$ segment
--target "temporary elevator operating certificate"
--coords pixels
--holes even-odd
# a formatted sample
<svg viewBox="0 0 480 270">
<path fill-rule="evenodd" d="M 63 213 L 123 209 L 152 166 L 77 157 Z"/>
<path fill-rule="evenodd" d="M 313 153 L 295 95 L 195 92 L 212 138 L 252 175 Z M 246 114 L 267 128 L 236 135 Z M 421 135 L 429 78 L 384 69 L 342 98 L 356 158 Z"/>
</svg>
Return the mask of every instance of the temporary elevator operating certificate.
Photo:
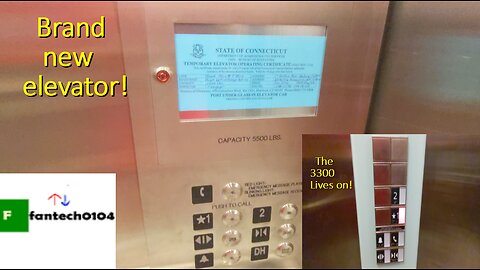
<svg viewBox="0 0 480 270">
<path fill-rule="evenodd" d="M 180 120 L 187 121 L 223 120 L 239 119 L 316 116 L 319 99 L 321 78 L 324 60 L 326 41 L 326 28 L 322 26 L 306 26 L 280 25 L 270 26 L 248 25 L 214 25 L 192 24 L 175 24 L 175 43 Z"/>
</svg>

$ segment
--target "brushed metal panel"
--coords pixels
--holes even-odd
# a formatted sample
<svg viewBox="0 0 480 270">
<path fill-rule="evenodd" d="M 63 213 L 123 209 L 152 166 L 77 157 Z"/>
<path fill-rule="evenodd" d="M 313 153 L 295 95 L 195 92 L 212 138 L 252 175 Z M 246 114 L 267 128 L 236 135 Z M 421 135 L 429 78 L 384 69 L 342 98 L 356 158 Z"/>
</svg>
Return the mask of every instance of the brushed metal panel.
<svg viewBox="0 0 480 270">
<path fill-rule="evenodd" d="M 384 42 L 367 132 L 372 133 L 417 133 L 440 134 L 480 134 L 480 92 L 478 88 L 480 81 L 479 73 L 480 69 L 480 34 L 478 30 L 480 26 L 480 2 L 422 2 L 418 1 L 412 2 L 392 2 Z"/>
<path fill-rule="evenodd" d="M 300 181 L 300 163 L 301 133 L 335 132 L 339 133 L 360 132 L 364 131 L 378 54 L 386 16 L 387 2 L 374 3 L 340 2 L 257 2 L 224 2 L 220 5 L 212 2 L 173 2 L 159 3 L 150 2 L 146 3 L 118 3 L 126 70 L 129 75 L 129 85 L 133 90 L 129 95 L 140 185 L 151 267 L 192 267 L 194 255 L 192 239 L 192 213 L 214 212 L 214 219 L 221 216 L 222 210 L 212 210 L 210 205 L 192 205 L 189 191 L 193 185 L 214 185 L 214 198 L 221 198 L 220 188 L 231 180 L 243 184 L 248 181 L 256 180 L 276 183 Z M 275 119 L 181 123 L 178 112 L 178 97 L 175 74 L 167 84 L 158 84 L 152 73 L 158 66 L 168 66 L 175 72 L 174 23 L 278 25 L 327 25 L 328 36 L 321 95 L 317 117 L 297 119 Z M 238 245 L 244 259 L 237 267 L 301 267 L 301 224 L 293 223 L 297 228 L 296 238 L 292 241 L 295 247 L 293 256 L 281 259 L 272 254 L 268 261 L 249 263 L 248 250 L 252 245 L 245 241 Z M 257 206 L 272 206 L 272 232 L 279 226 L 278 210 L 285 202 L 292 202 L 301 207 L 301 195 L 297 193 L 273 198 L 255 198 L 250 200 Z M 219 144 L 219 138 L 279 134 L 282 141 L 259 143 Z M 239 209 L 246 218 L 238 228 L 244 233 L 252 229 L 249 220 L 252 213 L 251 206 Z M 216 244 L 213 250 L 217 259 L 225 249 L 221 244 Z M 214 228 L 214 237 L 221 237 L 223 226 Z M 272 251 L 279 238 L 275 239 L 268 243 Z M 216 266 L 224 266 L 216 259 Z M 296 222 L 301 220 L 301 212 Z M 215 222 L 221 224 L 218 218 Z"/>
<path fill-rule="evenodd" d="M 427 140 L 421 221 L 420 226 L 418 260 L 417 267 L 422 268 L 480 268 L 480 202 L 479 198 L 480 194 L 480 136 L 476 135 L 430 135 Z"/>
<path fill-rule="evenodd" d="M 324 36 L 326 33 L 326 28 L 322 26 L 306 25 L 250 25 L 230 24 L 226 25 L 212 24 L 203 24 L 199 23 L 195 24 L 181 23 L 176 23 L 174 27 L 175 34 L 224 34 L 247 35 L 278 35 L 301 36 Z"/>
<path fill-rule="evenodd" d="M 367 131 L 372 133 L 387 132 L 420 132 L 432 134 L 455 134 L 459 136 L 428 136 L 427 144 L 418 258 L 418 268 L 478 268 L 480 264 L 480 220 L 478 211 L 480 207 L 478 197 L 480 193 L 479 150 L 478 137 L 461 136 L 460 134 L 480 134 L 480 93 L 478 89 L 480 64 L 479 30 L 480 2 L 454 2 L 437 3 L 425 2 L 392 2 L 391 14 L 386 35 L 368 127 Z"/>
<path fill-rule="evenodd" d="M 336 173 L 336 177 L 332 179 L 333 183 L 347 179 L 353 179 L 352 155 L 349 135 L 303 135 L 303 157 L 302 161 L 304 185 L 303 196 L 303 227 L 304 232 L 303 247 L 303 268 L 360 268 L 360 250 L 354 190 L 320 190 L 310 189 L 310 168 L 317 167 L 314 157 L 320 155 L 334 159 L 333 168 Z M 324 179 L 320 178 L 318 182 L 322 183 Z"/>
</svg>

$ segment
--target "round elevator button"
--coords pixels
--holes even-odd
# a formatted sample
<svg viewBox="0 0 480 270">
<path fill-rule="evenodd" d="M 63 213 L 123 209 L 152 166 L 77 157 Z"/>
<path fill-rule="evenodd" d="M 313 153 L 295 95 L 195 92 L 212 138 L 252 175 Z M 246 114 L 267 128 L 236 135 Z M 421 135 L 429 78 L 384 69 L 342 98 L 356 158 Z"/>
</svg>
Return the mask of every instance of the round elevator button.
<svg viewBox="0 0 480 270">
<path fill-rule="evenodd" d="M 222 240 L 226 246 L 233 246 L 237 244 L 241 241 L 241 234 L 236 230 L 227 230 L 222 237 Z"/>
<path fill-rule="evenodd" d="M 285 239 L 289 239 L 290 238 L 295 234 L 296 230 L 295 226 L 292 224 L 284 224 L 280 226 L 278 230 L 278 234 L 279 234 L 281 238 Z"/>
<path fill-rule="evenodd" d="M 240 222 L 241 218 L 241 213 L 237 210 L 233 210 L 233 209 L 225 212 L 222 216 L 222 220 L 225 226 L 234 226 L 238 224 Z"/>
<path fill-rule="evenodd" d="M 224 264 L 228 265 L 232 265 L 237 263 L 240 259 L 241 258 L 241 254 L 239 250 L 235 249 L 230 249 L 232 250 L 227 250 L 223 255 L 222 257 Z"/>
<path fill-rule="evenodd" d="M 283 205 L 280 210 L 280 217 L 283 219 L 287 220 L 292 219 L 297 215 L 298 209 L 295 205 L 291 203 L 286 203 L 288 204 Z"/>
<path fill-rule="evenodd" d="M 231 200 L 238 199 L 242 194 L 242 187 L 239 183 L 233 182 L 232 182 L 225 185 L 222 190 L 222 194 L 225 200 Z"/>
<path fill-rule="evenodd" d="M 281 257 L 284 257 L 289 255 L 292 253 L 293 253 L 294 248 L 292 243 L 288 242 L 284 242 L 284 243 L 279 244 L 276 249 L 276 254 Z"/>
</svg>

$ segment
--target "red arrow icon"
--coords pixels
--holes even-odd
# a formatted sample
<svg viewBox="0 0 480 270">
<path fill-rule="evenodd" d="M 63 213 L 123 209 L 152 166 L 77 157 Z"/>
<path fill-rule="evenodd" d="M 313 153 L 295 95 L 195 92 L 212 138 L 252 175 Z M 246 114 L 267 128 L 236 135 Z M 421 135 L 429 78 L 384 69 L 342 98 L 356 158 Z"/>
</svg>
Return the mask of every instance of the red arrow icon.
<svg viewBox="0 0 480 270">
<path fill-rule="evenodd" d="M 57 198 L 61 199 L 61 195 L 60 197 L 59 195 L 55 193 L 56 194 L 52 194 L 48 199 L 49 201 L 53 196 L 54 201 L 54 205 L 56 205 L 56 198 L 59 197 Z"/>
</svg>

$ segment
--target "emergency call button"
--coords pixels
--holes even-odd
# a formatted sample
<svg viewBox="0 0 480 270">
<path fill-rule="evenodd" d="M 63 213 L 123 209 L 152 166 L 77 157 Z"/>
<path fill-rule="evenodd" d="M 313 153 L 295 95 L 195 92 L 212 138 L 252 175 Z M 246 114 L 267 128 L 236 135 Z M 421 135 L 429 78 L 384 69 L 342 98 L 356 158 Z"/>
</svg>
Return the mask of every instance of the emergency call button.
<svg viewBox="0 0 480 270">
<path fill-rule="evenodd" d="M 204 186 L 198 186 L 192 187 L 192 203 L 194 204 L 211 203 L 213 200 L 213 189 L 212 185 L 206 185 Z"/>
</svg>

